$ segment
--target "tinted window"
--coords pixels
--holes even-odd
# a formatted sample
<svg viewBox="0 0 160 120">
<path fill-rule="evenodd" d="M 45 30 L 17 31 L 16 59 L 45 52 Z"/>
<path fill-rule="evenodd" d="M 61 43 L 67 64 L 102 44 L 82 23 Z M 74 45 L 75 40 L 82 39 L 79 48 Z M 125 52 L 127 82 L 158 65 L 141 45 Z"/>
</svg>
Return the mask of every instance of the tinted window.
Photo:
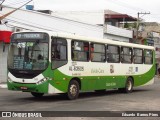
<svg viewBox="0 0 160 120">
<path fill-rule="evenodd" d="M 108 45 L 106 50 L 107 56 L 107 61 L 110 62 L 116 63 L 120 61 L 120 57 L 119 52 L 120 54 L 120 50 L 119 46 L 109 45 Z"/>
<path fill-rule="evenodd" d="M 71 48 L 72 52 L 72 60 L 75 61 L 89 61 L 89 43 L 88 42 L 84 42 L 75 40 L 73 40 L 71 44 L 72 46 L 72 50 Z"/>
<path fill-rule="evenodd" d="M 91 43 L 91 49 L 90 47 L 91 51 L 90 49 L 91 53 L 91 61 L 96 62 L 105 62 L 105 45 L 103 44 L 99 44 Z"/>
<path fill-rule="evenodd" d="M 133 51 L 133 63 L 138 64 L 142 64 L 143 62 L 143 50 L 141 49 L 134 48 Z"/>
<path fill-rule="evenodd" d="M 52 50 L 51 55 L 52 65 L 52 69 L 58 68 L 58 67 L 62 66 L 67 63 L 67 41 L 65 39 L 61 38 L 54 38 L 52 41 Z"/>
<path fill-rule="evenodd" d="M 131 63 L 132 61 L 132 48 L 126 47 L 121 47 L 121 62 L 124 63 Z"/>
<path fill-rule="evenodd" d="M 153 54 L 152 50 L 144 50 L 144 63 L 147 64 L 152 64 L 153 62 Z"/>
</svg>

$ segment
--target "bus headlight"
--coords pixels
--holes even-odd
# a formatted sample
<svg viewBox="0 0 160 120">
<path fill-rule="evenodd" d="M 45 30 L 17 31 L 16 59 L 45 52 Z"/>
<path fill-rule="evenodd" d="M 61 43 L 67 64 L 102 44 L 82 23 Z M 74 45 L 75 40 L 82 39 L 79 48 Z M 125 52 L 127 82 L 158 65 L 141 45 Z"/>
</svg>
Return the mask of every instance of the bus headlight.
<svg viewBox="0 0 160 120">
<path fill-rule="evenodd" d="M 47 77 L 45 78 L 44 78 L 40 80 L 36 83 L 37 85 L 41 84 L 46 81 L 50 79 Z"/>
</svg>

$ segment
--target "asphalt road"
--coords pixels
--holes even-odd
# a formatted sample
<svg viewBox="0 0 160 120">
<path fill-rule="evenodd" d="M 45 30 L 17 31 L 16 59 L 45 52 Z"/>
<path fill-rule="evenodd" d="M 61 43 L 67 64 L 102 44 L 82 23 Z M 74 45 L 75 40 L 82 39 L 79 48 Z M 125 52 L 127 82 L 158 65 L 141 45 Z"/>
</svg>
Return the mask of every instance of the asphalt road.
<svg viewBox="0 0 160 120">
<path fill-rule="evenodd" d="M 160 111 L 160 79 L 156 79 L 154 84 L 153 85 L 134 88 L 134 90 L 132 93 L 128 94 L 119 93 L 117 90 L 109 90 L 104 93 L 89 92 L 85 93 L 81 93 L 78 99 L 77 100 L 73 100 L 71 101 L 66 99 L 64 95 L 55 94 L 51 95 L 46 95 L 40 99 L 35 98 L 29 93 L 18 92 L 12 91 L 8 91 L 8 90 L 4 88 L 0 88 L 0 111 Z M 68 120 L 70 118 L 64 118 Z M 61 118 L 56 118 L 59 119 Z M 103 118 L 98 118 L 101 119 Z"/>
</svg>

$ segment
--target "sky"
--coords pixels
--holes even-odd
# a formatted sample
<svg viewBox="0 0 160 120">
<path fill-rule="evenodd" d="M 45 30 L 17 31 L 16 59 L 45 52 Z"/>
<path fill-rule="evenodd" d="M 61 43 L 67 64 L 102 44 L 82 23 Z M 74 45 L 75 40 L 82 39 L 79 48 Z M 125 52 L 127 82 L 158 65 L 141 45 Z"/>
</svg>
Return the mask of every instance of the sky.
<svg viewBox="0 0 160 120">
<path fill-rule="evenodd" d="M 142 14 L 139 16 L 147 22 L 159 22 L 160 24 L 160 0 L 32 0 L 34 1 L 29 4 L 33 4 L 34 5 L 34 9 L 38 10 L 41 9 L 48 9 L 54 11 L 83 11 L 98 10 L 109 9 L 120 13 L 127 14 L 134 17 L 137 17 L 137 13 L 140 12 L 150 12 L 150 14 L 142 15 Z M 3 4 L 16 7 L 17 6 L 24 3 L 30 0 L 5 0 L 5 2 Z M 0 0 L 0 1 L 4 1 L 2 0 Z"/>
</svg>

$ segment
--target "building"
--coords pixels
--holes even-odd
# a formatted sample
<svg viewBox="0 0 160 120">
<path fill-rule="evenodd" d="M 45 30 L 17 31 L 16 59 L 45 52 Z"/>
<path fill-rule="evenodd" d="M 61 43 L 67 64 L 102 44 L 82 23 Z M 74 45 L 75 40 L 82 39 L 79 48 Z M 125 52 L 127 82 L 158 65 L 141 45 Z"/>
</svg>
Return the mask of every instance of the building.
<svg viewBox="0 0 160 120">
<path fill-rule="evenodd" d="M 104 38 L 108 38 L 110 39 L 117 40 L 125 42 L 130 42 L 133 38 L 133 30 L 131 29 L 126 29 L 125 27 L 125 23 L 136 21 L 137 21 L 137 19 L 133 17 L 126 14 L 123 14 L 119 13 L 109 10 L 105 10 L 105 15 L 104 13 L 105 17 L 104 26 L 106 26 L 105 29 L 104 34 Z M 121 25 L 122 23 L 122 27 Z"/>
<path fill-rule="evenodd" d="M 54 15 L 47 14 L 42 12 L 42 9 L 41 12 L 40 12 L 33 10 L 28 10 L 20 9 L 6 17 L 3 21 L 8 21 L 7 26 L 9 26 L 13 28 L 13 29 L 16 27 L 21 30 L 26 29 L 24 30 L 37 31 L 49 31 L 60 32 L 64 32 L 72 34 L 76 34 L 84 36 L 91 36 L 99 38 L 103 38 L 103 27 L 101 26 L 90 24 L 74 20 L 64 18 Z M 11 11 L 15 10 L 15 8 L 4 6 L 3 7 L 2 11 L 0 11 L 0 14 L 4 15 L 5 14 Z"/>
<path fill-rule="evenodd" d="M 143 37 L 142 42 L 142 44 L 154 46 L 156 51 L 155 54 L 156 54 L 155 59 L 156 57 L 156 64 L 157 70 L 160 66 L 160 24 L 155 22 L 145 22 L 143 23 L 144 29 L 142 33 L 142 39 Z"/>
<path fill-rule="evenodd" d="M 4 30 L 7 30 L 15 32 L 16 31 L 40 31 L 49 31 L 60 32 L 64 32 L 72 34 L 76 34 L 84 36 L 90 36 L 99 38 L 103 38 L 103 27 L 101 26 L 95 25 L 77 21 L 59 17 L 44 13 L 36 11 L 30 10 L 24 10 L 20 9 L 15 12 L 11 14 L 4 19 L 2 20 L 2 24 L 0 24 L 0 31 L 4 32 Z M 7 59 L 8 45 L 9 39 L 5 40 L 7 39 L 2 38 L 0 44 L 0 68 L 2 68 L 4 69 L 0 69 L 0 83 L 8 81 L 7 80 Z M 15 8 L 4 6 L 3 7 L 2 11 L 0 11 L 0 14 L 3 15 L 12 11 L 16 9 Z M 3 51 L 4 46 L 4 42 L 8 42 L 5 45 L 5 51 Z M 6 32 L 1 35 L 0 36 L 6 36 L 7 33 Z M 9 38 L 8 34 L 7 37 L 8 38 Z M 42 11 L 45 12 L 47 11 Z"/>
<path fill-rule="evenodd" d="M 91 24 L 102 26 L 104 27 L 103 38 L 108 38 L 114 40 L 126 42 L 129 42 L 131 38 L 132 40 L 133 38 L 133 31 L 131 30 L 125 29 L 124 26 L 125 23 L 130 22 L 137 21 L 137 19 L 130 16 L 126 14 L 123 14 L 109 10 L 99 10 L 95 11 L 56 11 L 52 12 L 52 15 L 56 15 L 61 17 L 70 19 L 75 20 L 82 21 Z M 120 26 L 120 24 L 123 24 L 123 26 Z"/>
<path fill-rule="evenodd" d="M 9 28 L 4 25 L 0 25 L 0 83 L 2 82 L 6 82 L 7 70 L 7 63 L 6 65 L 7 61 L 6 63 L 7 59 L 8 48 L 9 44 L 8 44 L 10 41 L 10 37 L 12 33 L 11 29 L 7 29 Z"/>
</svg>

